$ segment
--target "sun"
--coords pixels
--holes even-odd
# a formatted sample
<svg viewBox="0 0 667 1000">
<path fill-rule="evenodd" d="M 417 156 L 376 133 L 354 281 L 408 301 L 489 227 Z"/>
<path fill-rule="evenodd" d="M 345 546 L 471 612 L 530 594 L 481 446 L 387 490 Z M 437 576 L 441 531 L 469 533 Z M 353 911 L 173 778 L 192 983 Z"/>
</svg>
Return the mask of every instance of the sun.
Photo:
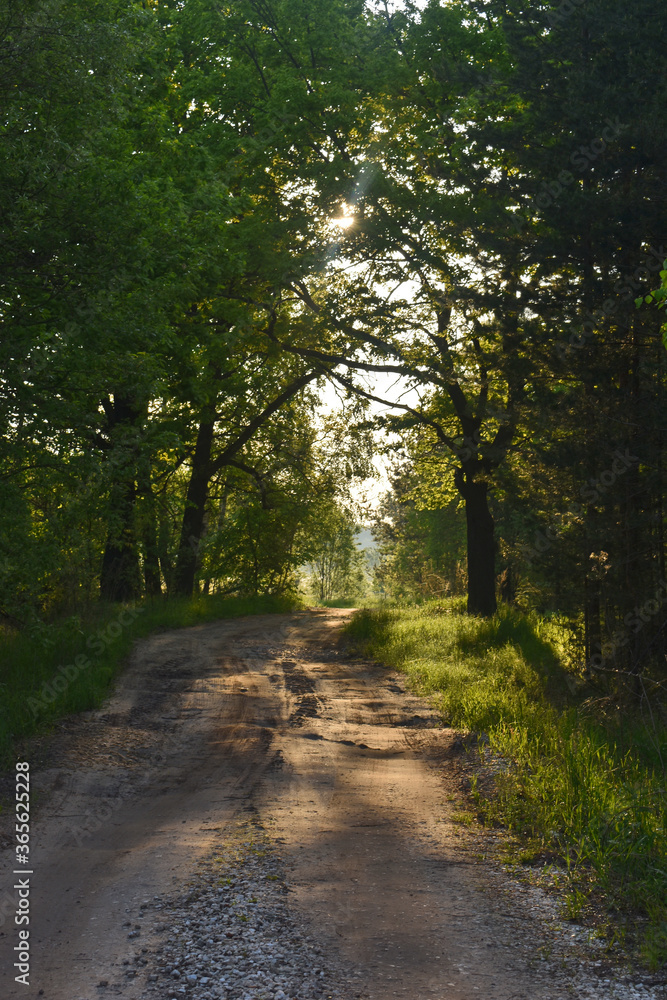
<svg viewBox="0 0 667 1000">
<path fill-rule="evenodd" d="M 346 215 L 332 220 L 333 224 L 340 228 L 347 229 L 351 227 L 354 224 L 355 220 L 354 216 L 350 215 Z"/>
</svg>

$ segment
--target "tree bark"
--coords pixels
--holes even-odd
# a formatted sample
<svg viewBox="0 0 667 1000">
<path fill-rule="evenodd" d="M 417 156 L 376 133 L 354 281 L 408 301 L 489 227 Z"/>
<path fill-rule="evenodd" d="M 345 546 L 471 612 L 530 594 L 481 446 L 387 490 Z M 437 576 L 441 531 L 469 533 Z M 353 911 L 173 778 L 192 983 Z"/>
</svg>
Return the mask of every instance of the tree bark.
<svg viewBox="0 0 667 1000">
<path fill-rule="evenodd" d="M 100 598 L 105 601 L 116 602 L 126 602 L 135 601 L 140 596 L 141 577 L 134 519 L 136 492 L 134 480 L 114 484 L 111 493 L 114 525 L 109 528 L 102 564 L 100 579 Z"/>
<path fill-rule="evenodd" d="M 602 637 L 600 581 L 589 577 L 585 578 L 584 634 L 586 663 L 590 661 L 593 656 L 601 655 Z"/>
<path fill-rule="evenodd" d="M 162 590 L 156 522 L 154 509 L 152 507 L 148 513 L 143 533 L 144 555 L 144 581 L 146 596 L 151 597 L 158 597 L 162 595 Z"/>
<path fill-rule="evenodd" d="M 157 542 L 159 563 L 163 578 L 165 582 L 167 595 L 171 597 L 174 591 L 174 566 L 170 555 L 168 530 L 165 525 L 159 523 Z"/>
<path fill-rule="evenodd" d="M 516 591 L 517 587 L 515 577 L 510 564 L 502 572 L 499 577 L 500 591 L 500 595 L 502 602 L 512 606 L 516 597 Z"/>
<path fill-rule="evenodd" d="M 457 470 L 456 483 L 465 500 L 467 535 L 468 593 L 467 610 L 469 614 L 491 617 L 497 609 L 495 586 L 495 551 L 494 524 L 488 503 L 488 483 L 475 481 L 469 476 L 464 475 L 463 470 Z"/>
<path fill-rule="evenodd" d="M 136 426 L 143 414 L 141 405 L 131 396 L 114 392 L 113 399 L 109 397 L 103 401 L 107 422 L 106 430 L 110 443 L 108 447 L 115 450 L 118 456 L 116 478 L 110 490 L 107 536 L 100 575 L 100 599 L 112 602 L 125 602 L 137 600 L 141 593 L 141 576 L 135 517 L 137 495 L 136 484 L 137 447 L 136 442 L 125 438 L 125 430 Z"/>
<path fill-rule="evenodd" d="M 215 423 L 214 419 L 205 419 L 199 426 L 189 481 L 176 566 L 174 576 L 174 592 L 176 596 L 190 597 L 193 592 L 198 562 L 199 549 L 202 539 L 205 520 L 205 510 L 208 493 L 208 486 L 211 475 L 211 460 Z"/>
</svg>

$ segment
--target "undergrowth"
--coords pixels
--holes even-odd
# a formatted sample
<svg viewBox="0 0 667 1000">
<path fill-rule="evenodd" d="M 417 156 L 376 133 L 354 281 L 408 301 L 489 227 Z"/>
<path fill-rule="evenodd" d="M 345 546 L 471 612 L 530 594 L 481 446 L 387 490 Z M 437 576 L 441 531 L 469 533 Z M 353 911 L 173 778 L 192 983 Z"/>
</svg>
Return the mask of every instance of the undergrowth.
<svg viewBox="0 0 667 1000">
<path fill-rule="evenodd" d="M 208 621 L 245 615 L 286 611 L 294 607 L 294 600 L 274 597 L 232 598 L 203 596 L 190 599 L 162 599 L 130 606 L 118 605 L 99 605 L 80 616 L 73 616 L 58 622 L 45 623 L 38 621 L 22 631 L 0 634 L 0 769 L 11 766 L 17 741 L 49 728 L 56 720 L 66 715 L 98 707 L 108 694 L 134 642 L 158 629 L 187 627 Z"/>
<path fill-rule="evenodd" d="M 564 624 L 503 608 L 490 620 L 465 615 L 459 599 L 414 607 L 359 611 L 346 631 L 360 651 L 408 674 L 418 692 L 432 697 L 448 725 L 487 735 L 489 750 L 505 760 L 492 796 L 475 793 L 477 807 L 485 822 L 503 824 L 523 840 L 523 857 L 545 855 L 558 858 L 569 875 L 570 899 L 577 902 L 576 912 L 581 914 L 583 898 L 602 900 L 617 919 L 635 926 L 642 959 L 654 970 L 667 962 L 667 810 L 664 763 L 667 758 L 667 727 L 655 719 L 647 720 L 627 702 L 622 711 L 602 713 L 568 654 Z"/>
</svg>

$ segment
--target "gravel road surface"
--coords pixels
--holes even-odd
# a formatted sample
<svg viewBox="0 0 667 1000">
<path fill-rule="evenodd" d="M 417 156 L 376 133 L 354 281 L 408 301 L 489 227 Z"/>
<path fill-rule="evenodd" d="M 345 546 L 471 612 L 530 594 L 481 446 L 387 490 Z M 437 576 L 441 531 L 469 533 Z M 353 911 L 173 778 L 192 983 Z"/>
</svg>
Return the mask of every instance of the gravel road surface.
<svg viewBox="0 0 667 1000">
<path fill-rule="evenodd" d="M 15 982 L 15 865 L 8 814 L 3 815 L 0 879 L 0 996 L 71 1000 L 172 1000 L 316 1000 L 421 1000 L 665 1000 L 665 981 L 618 968 L 589 930 L 561 920 L 558 898 L 503 871 L 492 835 L 456 823 L 461 739 L 423 701 L 406 692 L 403 678 L 374 664 L 349 658 L 337 640 L 350 611 L 310 610 L 292 614 L 257 616 L 160 633 L 138 643 L 113 696 L 102 709 L 67 721 L 53 735 L 33 742 L 24 752 L 31 765 L 33 817 L 30 889 L 30 985 Z"/>
</svg>

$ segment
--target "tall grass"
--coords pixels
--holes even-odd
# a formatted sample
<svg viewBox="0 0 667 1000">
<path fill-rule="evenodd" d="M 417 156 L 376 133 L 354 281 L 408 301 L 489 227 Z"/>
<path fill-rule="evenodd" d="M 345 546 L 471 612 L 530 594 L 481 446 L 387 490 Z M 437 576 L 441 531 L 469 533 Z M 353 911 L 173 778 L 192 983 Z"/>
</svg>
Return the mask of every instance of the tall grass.
<svg viewBox="0 0 667 1000">
<path fill-rule="evenodd" d="M 662 724 L 647 725 L 630 704 L 612 718 L 594 712 L 581 677 L 568 661 L 565 629 L 557 623 L 503 609 L 487 621 L 462 614 L 461 603 L 455 600 L 417 607 L 361 611 L 348 626 L 348 636 L 367 654 L 407 673 L 418 691 L 432 697 L 448 725 L 487 734 L 490 749 L 503 757 L 507 768 L 497 777 L 493 796 L 476 795 L 478 808 L 486 821 L 502 823 L 523 839 L 533 855 L 543 851 L 560 858 L 570 875 L 574 917 L 587 893 L 605 901 L 610 911 L 622 912 L 640 927 L 642 957 L 655 969 L 667 960 L 667 799 L 664 768 L 667 728 Z"/>
<path fill-rule="evenodd" d="M 137 605 L 133 608 L 117 605 L 98 606 L 82 616 L 75 616 L 57 623 L 38 623 L 22 632 L 0 634 L 0 768 L 11 765 L 17 741 L 47 728 L 62 716 L 98 707 L 108 694 L 135 641 L 158 629 L 188 627 L 202 622 L 245 615 L 286 611 L 294 607 L 294 599 L 270 597 L 245 598 L 225 598 L 209 596 L 190 599 L 158 600 Z"/>
</svg>

